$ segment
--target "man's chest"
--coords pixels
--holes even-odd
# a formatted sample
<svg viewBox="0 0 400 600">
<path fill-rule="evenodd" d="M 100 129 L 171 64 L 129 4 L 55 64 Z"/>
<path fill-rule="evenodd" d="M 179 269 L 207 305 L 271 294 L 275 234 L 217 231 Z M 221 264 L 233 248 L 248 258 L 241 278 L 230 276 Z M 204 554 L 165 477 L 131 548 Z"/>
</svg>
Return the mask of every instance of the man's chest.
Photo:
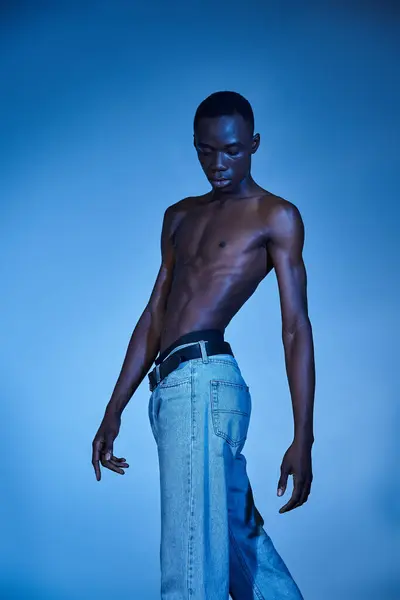
<svg viewBox="0 0 400 600">
<path fill-rule="evenodd" d="M 193 260 L 199 260 L 207 262 L 233 260 L 262 246 L 265 238 L 265 228 L 255 202 L 248 201 L 242 203 L 219 205 L 194 207 L 183 216 L 176 230 L 173 238 L 177 263 L 187 263 Z"/>
</svg>

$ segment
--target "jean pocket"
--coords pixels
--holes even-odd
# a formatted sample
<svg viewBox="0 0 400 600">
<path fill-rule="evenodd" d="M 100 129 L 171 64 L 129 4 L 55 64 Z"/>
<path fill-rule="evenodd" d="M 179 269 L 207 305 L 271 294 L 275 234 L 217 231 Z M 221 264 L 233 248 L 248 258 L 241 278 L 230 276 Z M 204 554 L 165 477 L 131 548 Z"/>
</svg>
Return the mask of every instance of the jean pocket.
<svg viewBox="0 0 400 600">
<path fill-rule="evenodd" d="M 232 446 L 237 446 L 241 444 L 246 440 L 251 414 L 251 398 L 249 387 L 244 383 L 216 380 L 211 380 L 211 409 L 214 432 L 218 436 L 222 437 Z"/>
</svg>

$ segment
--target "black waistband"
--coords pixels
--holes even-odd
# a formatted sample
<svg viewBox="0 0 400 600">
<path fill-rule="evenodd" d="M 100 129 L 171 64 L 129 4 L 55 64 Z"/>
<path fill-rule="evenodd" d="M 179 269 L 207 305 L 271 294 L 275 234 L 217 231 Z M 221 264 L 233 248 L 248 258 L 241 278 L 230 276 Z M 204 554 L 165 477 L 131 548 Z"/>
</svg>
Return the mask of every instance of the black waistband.
<svg viewBox="0 0 400 600">
<path fill-rule="evenodd" d="M 178 346 L 184 344 L 198 341 L 203 340 L 212 342 L 217 341 L 224 342 L 224 332 L 217 329 L 207 329 L 203 330 L 198 330 L 187 333 L 181 336 L 167 348 L 157 357 L 154 364 L 159 365 L 170 352 Z"/>
</svg>

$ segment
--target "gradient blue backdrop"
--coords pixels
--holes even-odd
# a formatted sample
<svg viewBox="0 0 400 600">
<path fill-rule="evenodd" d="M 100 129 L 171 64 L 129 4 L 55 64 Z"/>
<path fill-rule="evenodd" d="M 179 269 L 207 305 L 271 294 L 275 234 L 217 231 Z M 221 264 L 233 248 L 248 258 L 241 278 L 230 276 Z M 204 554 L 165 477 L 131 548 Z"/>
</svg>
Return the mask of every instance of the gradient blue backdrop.
<svg viewBox="0 0 400 600">
<path fill-rule="evenodd" d="M 265 526 L 308 600 L 392 600 L 400 598 L 396 552 L 399 548 L 398 426 L 398 365 L 394 360 L 398 342 L 398 198 L 399 78 L 398 11 L 393 3 L 267 3 L 251 1 L 148 3 L 139 9 L 129 2 L 49 3 L 2 3 L 0 46 L 1 306 L 2 326 L 1 363 L 1 596 L 7 599 L 76 600 L 156 600 L 159 596 L 159 478 L 156 448 L 148 420 L 149 391 L 147 377 L 126 408 L 114 451 L 131 464 L 123 478 L 107 470 L 98 484 L 91 463 L 91 444 L 120 370 L 130 335 L 149 297 L 160 265 L 160 233 L 164 208 L 182 198 L 209 190 L 192 145 L 192 119 L 198 103 L 215 90 L 230 89 L 242 93 L 252 104 L 261 145 L 253 160 L 253 176 L 261 186 L 297 204 L 306 226 L 304 257 L 308 273 L 309 310 L 314 334 L 317 372 L 313 488 L 307 504 L 285 515 L 277 514 L 292 492 L 292 479 L 283 499 L 275 496 L 281 460 L 292 438 L 293 420 L 283 354 L 278 290 L 273 272 L 229 325 L 226 334 L 252 392 L 253 412 L 245 453 L 256 503 L 265 520 Z"/>
</svg>

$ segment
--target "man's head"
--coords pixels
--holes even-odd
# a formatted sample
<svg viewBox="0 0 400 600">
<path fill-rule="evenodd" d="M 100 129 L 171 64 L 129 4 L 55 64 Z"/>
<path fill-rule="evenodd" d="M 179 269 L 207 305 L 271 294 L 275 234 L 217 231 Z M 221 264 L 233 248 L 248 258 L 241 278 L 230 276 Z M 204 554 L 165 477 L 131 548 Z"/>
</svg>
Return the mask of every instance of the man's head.
<svg viewBox="0 0 400 600">
<path fill-rule="evenodd" d="M 213 188 L 231 192 L 239 188 L 240 183 L 250 174 L 251 156 L 258 148 L 260 140 L 259 134 L 254 135 L 254 116 L 250 103 L 238 93 L 230 91 L 222 91 L 211 94 L 198 106 L 194 119 L 194 144 L 202 167 Z M 218 184 L 212 179 L 223 179 L 227 180 Z"/>
</svg>

